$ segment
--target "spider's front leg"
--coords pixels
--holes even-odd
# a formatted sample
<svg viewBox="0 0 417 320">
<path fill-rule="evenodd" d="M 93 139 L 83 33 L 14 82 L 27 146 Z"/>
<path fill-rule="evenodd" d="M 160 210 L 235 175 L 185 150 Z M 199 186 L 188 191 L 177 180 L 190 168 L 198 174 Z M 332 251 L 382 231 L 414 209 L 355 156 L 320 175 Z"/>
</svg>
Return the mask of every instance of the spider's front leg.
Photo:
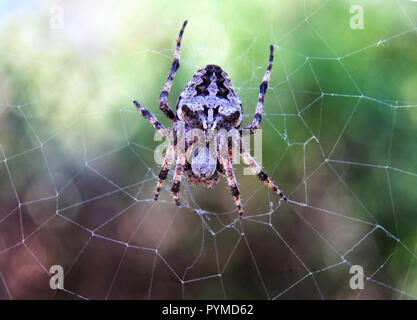
<svg viewBox="0 0 417 320">
<path fill-rule="evenodd" d="M 176 169 L 175 173 L 174 180 L 171 190 L 173 194 L 173 198 L 177 206 L 181 206 L 181 201 L 180 203 L 178 194 L 180 189 L 180 185 L 182 177 L 183 171 L 184 173 L 185 161 L 185 157 L 183 153 L 179 153 L 178 156 L 176 165 Z"/>
<path fill-rule="evenodd" d="M 256 162 L 252 156 L 247 150 L 242 141 L 241 145 L 242 151 L 241 150 L 241 155 L 245 162 L 249 165 L 251 169 L 258 177 L 261 181 L 262 181 L 270 188 L 282 198 L 286 201 L 287 199 L 286 197 L 274 183 L 269 179 L 267 174 L 263 171 L 260 165 Z"/>
<path fill-rule="evenodd" d="M 183 24 L 178 37 L 177 42 L 174 58 L 170 72 L 163 89 L 160 94 L 159 103 L 160 108 L 163 112 L 171 121 L 175 121 L 176 117 L 174 113 L 169 105 L 167 101 L 170 90 L 171 90 L 173 79 L 179 67 L 180 53 L 181 42 L 184 30 L 187 23 L 187 19 Z"/>
<path fill-rule="evenodd" d="M 231 154 L 231 148 L 228 144 L 226 139 L 220 135 L 217 138 L 218 143 L 217 146 L 217 156 L 221 166 L 222 166 L 229 185 L 230 191 L 234 199 L 236 208 L 237 208 L 240 218 L 243 214 L 243 211 L 237 181 L 234 173 Z"/>
<path fill-rule="evenodd" d="M 175 154 L 175 148 L 174 144 L 170 143 L 166 152 L 163 165 L 160 171 L 158 178 L 159 178 L 155 192 L 154 199 L 156 202 L 158 198 L 161 188 L 167 177 Z"/>
<path fill-rule="evenodd" d="M 173 183 L 171 190 L 173 194 L 173 198 L 177 206 L 181 206 L 181 201 L 180 203 L 178 194 L 180 189 L 180 185 L 186 162 L 186 152 L 185 148 L 186 144 L 184 133 L 181 129 L 178 129 L 178 126 L 174 126 L 173 131 L 174 139 L 174 148 L 176 157 L 176 167 L 174 176 Z"/>
<path fill-rule="evenodd" d="M 249 130 L 251 134 L 256 133 L 255 132 L 259 127 L 262 120 L 262 116 L 264 101 L 265 96 L 270 78 L 270 76 L 272 68 L 274 53 L 274 48 L 272 44 L 270 47 L 270 54 L 268 66 L 262 82 L 260 86 L 259 98 L 258 101 L 255 115 L 251 124 L 243 128 L 245 129 L 242 130 Z"/>
</svg>

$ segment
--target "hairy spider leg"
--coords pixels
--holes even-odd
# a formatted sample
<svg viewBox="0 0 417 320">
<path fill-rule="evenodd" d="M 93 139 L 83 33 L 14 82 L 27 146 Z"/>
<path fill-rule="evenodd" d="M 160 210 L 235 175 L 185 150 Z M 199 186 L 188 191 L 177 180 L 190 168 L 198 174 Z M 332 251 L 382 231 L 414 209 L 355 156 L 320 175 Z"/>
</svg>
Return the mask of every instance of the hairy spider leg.
<svg viewBox="0 0 417 320">
<path fill-rule="evenodd" d="M 220 137 L 218 137 L 218 146 L 217 150 L 218 154 L 217 156 L 221 166 L 223 167 L 224 173 L 227 179 L 229 188 L 232 195 L 234 199 L 235 205 L 238 211 L 240 219 L 243 214 L 243 212 L 238 185 L 234 172 L 233 168 L 232 159 L 230 155 L 231 153 L 231 148 L 232 147 L 228 146 L 228 153 L 222 152 L 222 149 L 225 148 L 227 141 L 222 141 Z"/>
<path fill-rule="evenodd" d="M 164 158 L 164 162 L 161 169 L 158 177 L 159 179 L 156 188 L 154 196 L 154 200 L 157 201 L 161 188 L 167 177 L 174 158 L 175 153 L 175 149 L 174 144 L 170 143 L 166 152 L 166 154 Z"/>
<path fill-rule="evenodd" d="M 173 79 L 179 67 L 180 53 L 181 42 L 184 30 L 187 23 L 187 19 L 183 24 L 178 37 L 175 51 L 174 58 L 170 72 L 163 89 L 160 94 L 159 101 L 159 107 L 168 118 L 172 121 L 176 121 L 176 115 L 175 115 L 167 101 L 170 90 L 171 90 Z"/>
<path fill-rule="evenodd" d="M 173 194 L 173 198 L 177 206 L 181 206 L 181 201 L 180 203 L 178 194 L 180 189 L 180 185 L 185 166 L 185 162 L 186 158 L 184 153 L 180 150 L 178 150 L 177 155 L 176 167 L 175 172 L 173 184 L 171 190 Z"/>
<path fill-rule="evenodd" d="M 259 97 L 256 110 L 252 123 L 244 128 L 244 130 L 249 130 L 251 134 L 255 133 L 257 129 L 258 129 L 260 125 L 262 120 L 262 116 L 264 101 L 265 96 L 270 78 L 273 62 L 274 53 L 274 49 L 273 45 L 270 45 L 270 54 L 268 66 L 262 82 L 260 86 Z"/>
<path fill-rule="evenodd" d="M 135 100 L 133 102 L 139 110 L 141 112 L 142 116 L 146 118 L 153 126 L 154 128 L 164 136 L 168 137 L 169 135 L 169 130 L 168 130 L 158 121 L 156 117 L 149 112 L 149 111 L 144 108 Z"/>
<path fill-rule="evenodd" d="M 245 162 L 249 165 L 251 169 L 258 177 L 261 181 L 262 181 L 270 188 L 282 198 L 285 200 L 287 200 L 286 196 L 282 193 L 278 187 L 269 179 L 267 174 L 263 171 L 261 167 L 254 159 L 251 155 L 246 149 L 243 143 L 242 144 L 242 150 L 241 155 Z"/>
</svg>

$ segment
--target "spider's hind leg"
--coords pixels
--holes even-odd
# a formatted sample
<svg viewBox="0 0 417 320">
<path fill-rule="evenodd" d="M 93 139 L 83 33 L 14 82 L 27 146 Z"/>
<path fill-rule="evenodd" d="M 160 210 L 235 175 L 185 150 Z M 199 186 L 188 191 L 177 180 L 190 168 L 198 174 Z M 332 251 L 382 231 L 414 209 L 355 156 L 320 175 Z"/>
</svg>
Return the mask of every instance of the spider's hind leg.
<svg viewBox="0 0 417 320">
<path fill-rule="evenodd" d="M 169 105 L 167 101 L 170 90 L 171 90 L 173 79 L 179 67 L 180 53 L 181 42 L 184 30 L 187 23 L 187 19 L 183 24 L 178 37 L 177 42 L 174 58 L 170 72 L 163 89 L 160 94 L 159 103 L 159 107 L 162 111 L 171 121 L 175 121 L 176 117 L 174 113 Z"/>
<path fill-rule="evenodd" d="M 259 127 L 262 120 L 262 116 L 264 101 L 265 96 L 269 81 L 272 68 L 274 53 L 274 48 L 272 44 L 270 47 L 270 54 L 268 66 L 262 82 L 260 86 L 259 97 L 256 110 L 252 123 L 244 128 L 243 130 L 249 130 L 251 134 L 255 133 L 255 132 Z"/>
<path fill-rule="evenodd" d="M 158 121 L 154 115 L 144 108 L 135 100 L 133 102 L 141 113 L 143 117 L 144 117 L 151 123 L 154 128 L 164 136 L 167 137 L 169 136 L 169 130 L 168 130 Z"/>
</svg>

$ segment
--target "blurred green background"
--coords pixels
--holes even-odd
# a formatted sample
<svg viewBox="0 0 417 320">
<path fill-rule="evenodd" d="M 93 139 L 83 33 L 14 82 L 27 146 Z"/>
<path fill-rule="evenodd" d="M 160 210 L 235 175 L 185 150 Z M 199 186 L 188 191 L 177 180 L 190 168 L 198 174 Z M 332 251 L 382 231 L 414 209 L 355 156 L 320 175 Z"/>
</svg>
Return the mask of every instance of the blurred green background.
<svg viewBox="0 0 417 320">
<path fill-rule="evenodd" d="M 362 1 L 281 0 L 243 1 L 1 1 L 0 6 L 0 299 L 164 299 L 415 299 L 417 295 L 417 141 L 417 2 L 408 0 Z M 249 123 L 255 111 L 259 88 L 267 64 L 269 44 L 275 44 L 276 54 L 262 122 L 262 166 L 290 199 L 285 205 L 253 175 L 243 175 L 244 164 L 235 167 L 246 216 L 239 222 L 224 178 L 214 189 L 196 188 L 183 181 L 181 195 L 185 207 L 178 209 L 170 198 L 171 175 L 156 204 L 152 199 L 160 166 L 154 161 L 154 150 L 160 144 L 151 126 L 138 113 L 131 100 L 136 99 L 158 117 L 165 126 L 171 125 L 158 108 L 158 98 L 170 69 L 179 28 L 186 18 L 189 22 L 182 41 L 181 64 L 168 99 L 172 107 L 195 71 L 207 64 L 218 64 L 229 74 L 244 106 L 244 125 Z M 65 290 L 52 291 L 49 287 L 49 267 L 62 264 L 65 272 Z M 351 265 L 362 266 L 366 279 L 363 291 L 349 288 Z M 351 25 L 363 17 L 363 26 L 355 29 Z"/>
</svg>

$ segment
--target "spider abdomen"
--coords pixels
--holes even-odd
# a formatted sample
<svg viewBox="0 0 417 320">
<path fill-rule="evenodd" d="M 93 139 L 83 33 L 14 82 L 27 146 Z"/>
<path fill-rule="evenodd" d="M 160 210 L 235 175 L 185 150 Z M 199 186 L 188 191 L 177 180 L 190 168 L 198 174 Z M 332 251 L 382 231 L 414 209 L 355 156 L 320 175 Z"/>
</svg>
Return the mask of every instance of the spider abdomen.
<svg viewBox="0 0 417 320">
<path fill-rule="evenodd" d="M 239 127 L 242 121 L 242 107 L 241 102 L 231 83 L 228 74 L 220 67 L 216 65 L 207 65 L 196 72 L 193 77 L 179 97 L 177 105 L 177 116 L 179 120 L 185 121 L 186 125 L 190 127 L 203 129 L 204 130 L 224 129 L 228 130 Z"/>
</svg>

